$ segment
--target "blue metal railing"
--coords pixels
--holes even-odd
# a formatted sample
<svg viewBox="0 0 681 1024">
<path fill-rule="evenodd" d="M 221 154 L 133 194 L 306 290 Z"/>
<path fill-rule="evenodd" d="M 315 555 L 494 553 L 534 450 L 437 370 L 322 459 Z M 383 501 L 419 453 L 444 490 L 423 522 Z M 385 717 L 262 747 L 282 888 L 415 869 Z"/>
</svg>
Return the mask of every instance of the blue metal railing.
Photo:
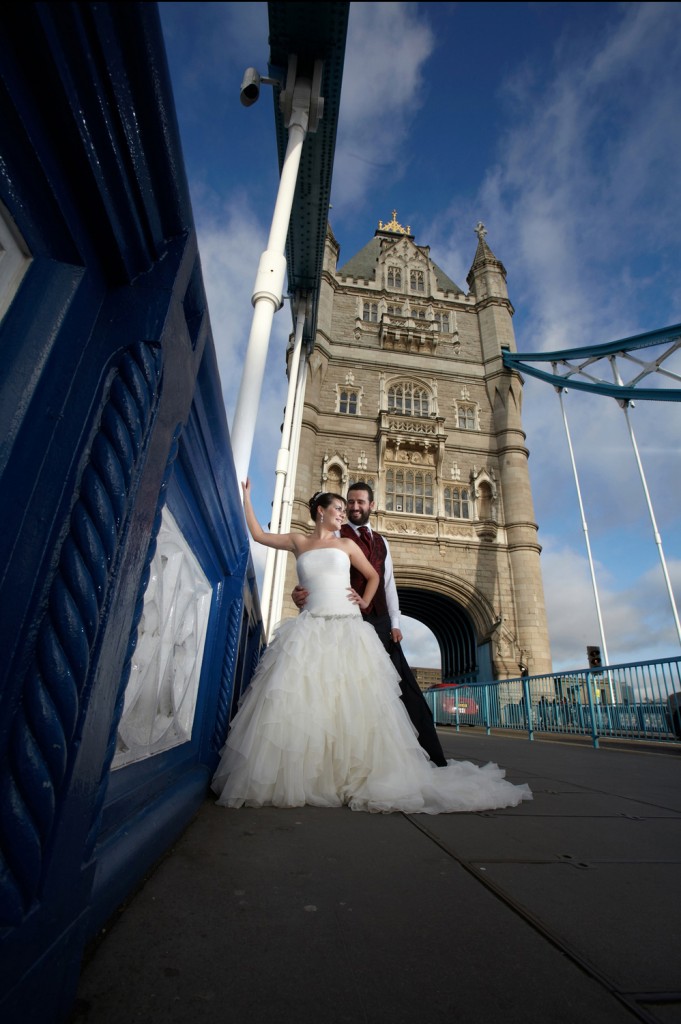
<svg viewBox="0 0 681 1024">
<path fill-rule="evenodd" d="M 594 747 L 598 747 L 600 738 L 622 738 L 634 740 L 681 741 L 681 657 L 646 662 L 607 666 L 597 671 L 591 669 L 485 682 L 461 681 L 424 692 L 437 725 L 484 727 L 488 734 L 493 729 L 525 730 L 532 741 L 535 732 L 590 736 Z"/>
</svg>

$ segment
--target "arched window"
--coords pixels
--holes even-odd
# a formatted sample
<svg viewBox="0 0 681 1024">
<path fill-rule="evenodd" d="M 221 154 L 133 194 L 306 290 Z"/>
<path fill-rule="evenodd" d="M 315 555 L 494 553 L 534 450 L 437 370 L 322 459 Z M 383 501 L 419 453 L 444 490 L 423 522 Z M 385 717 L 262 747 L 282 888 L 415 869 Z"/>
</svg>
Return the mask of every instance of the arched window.
<svg viewBox="0 0 681 1024">
<path fill-rule="evenodd" d="M 445 486 L 444 493 L 445 516 L 448 518 L 462 518 L 466 519 L 470 518 L 470 506 L 469 491 L 464 488 Z"/>
<path fill-rule="evenodd" d="M 449 333 L 450 328 L 449 325 L 449 315 L 446 313 L 435 313 L 434 316 L 435 323 L 437 324 L 439 330 L 444 333 Z"/>
<path fill-rule="evenodd" d="M 399 289 L 401 286 L 401 268 L 390 266 L 387 270 L 387 281 L 388 287 Z"/>
<path fill-rule="evenodd" d="M 459 429 L 470 430 L 476 430 L 476 423 L 475 406 L 471 405 L 465 405 L 459 404 L 457 411 L 457 424 Z"/>
<path fill-rule="evenodd" d="M 425 281 L 424 272 L 419 270 L 410 270 L 410 290 L 418 292 L 425 292 Z"/>
<path fill-rule="evenodd" d="M 433 473 L 407 469 L 388 469 L 386 476 L 386 510 L 391 511 L 425 515 L 433 515 Z"/>
<path fill-rule="evenodd" d="M 377 303 L 373 303 L 365 302 L 363 305 L 363 320 L 366 322 L 371 322 L 376 323 L 378 320 L 378 308 Z"/>
<path fill-rule="evenodd" d="M 387 305 L 387 314 L 391 316 L 402 316 L 402 311 L 401 307 L 392 305 Z"/>
<path fill-rule="evenodd" d="M 341 390 L 339 396 L 339 404 L 338 411 L 343 414 L 356 415 L 358 411 L 358 393 L 354 391 Z"/>
<path fill-rule="evenodd" d="M 401 382 L 390 387 L 388 391 L 388 406 L 390 410 L 406 415 L 424 417 L 428 416 L 430 412 L 430 396 L 424 388 L 410 382 Z"/>
</svg>

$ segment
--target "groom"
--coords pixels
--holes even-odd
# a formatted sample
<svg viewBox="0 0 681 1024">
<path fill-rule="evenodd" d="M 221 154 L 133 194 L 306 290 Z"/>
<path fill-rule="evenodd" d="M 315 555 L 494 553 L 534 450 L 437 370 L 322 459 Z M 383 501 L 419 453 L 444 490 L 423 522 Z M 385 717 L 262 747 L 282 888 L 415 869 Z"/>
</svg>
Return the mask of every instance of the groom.
<svg viewBox="0 0 681 1024">
<path fill-rule="evenodd" d="M 379 588 L 368 611 L 363 613 L 364 619 L 372 625 L 390 657 L 400 677 L 401 698 L 418 734 L 419 743 L 437 766 L 445 766 L 447 762 L 435 729 L 432 713 L 414 676 L 405 659 L 400 642 L 403 637 L 400 627 L 400 610 L 391 557 L 387 542 L 368 525 L 370 516 L 375 507 L 373 491 L 370 485 L 362 481 L 352 485 L 347 492 L 347 523 L 341 528 L 341 535 L 356 541 L 380 577 Z M 351 571 L 351 586 L 362 596 L 366 583 L 365 578 L 352 566 Z M 297 585 L 291 596 L 297 607 L 303 608 L 308 591 Z"/>
</svg>

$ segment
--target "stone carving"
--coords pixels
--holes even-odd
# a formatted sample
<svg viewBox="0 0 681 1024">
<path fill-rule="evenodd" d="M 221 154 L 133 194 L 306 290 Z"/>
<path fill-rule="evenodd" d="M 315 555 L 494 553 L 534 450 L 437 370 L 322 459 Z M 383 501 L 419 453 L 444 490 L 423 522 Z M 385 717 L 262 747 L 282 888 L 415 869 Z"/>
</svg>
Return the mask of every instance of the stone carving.
<svg viewBox="0 0 681 1024">
<path fill-rule="evenodd" d="M 387 425 L 389 430 L 402 431 L 407 433 L 426 434 L 437 434 L 437 425 L 431 422 L 420 420 L 413 420 L 389 419 Z"/>
<path fill-rule="evenodd" d="M 388 533 L 412 536 L 432 537 L 436 536 L 437 528 L 435 522 L 415 519 L 413 520 L 407 520 L 402 518 L 396 519 L 391 518 L 388 513 L 385 519 L 383 529 Z"/>
<path fill-rule="evenodd" d="M 125 693 L 124 709 L 119 723 L 117 748 L 112 765 L 114 769 L 190 741 L 212 594 L 212 588 L 170 513 L 165 508 L 144 600 L 144 608 L 138 631 L 138 640 Z"/>
<path fill-rule="evenodd" d="M 473 528 L 469 526 L 461 525 L 455 522 L 451 522 L 447 521 L 441 525 L 441 531 L 447 538 L 456 539 L 461 539 L 470 540 L 475 538 L 475 534 Z"/>
</svg>

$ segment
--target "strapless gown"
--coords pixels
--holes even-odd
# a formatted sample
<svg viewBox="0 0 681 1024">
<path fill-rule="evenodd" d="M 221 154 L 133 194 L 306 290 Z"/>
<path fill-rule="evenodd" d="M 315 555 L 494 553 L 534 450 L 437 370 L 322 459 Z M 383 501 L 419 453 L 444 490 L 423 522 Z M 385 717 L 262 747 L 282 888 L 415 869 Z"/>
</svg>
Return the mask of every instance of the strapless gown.
<svg viewBox="0 0 681 1024">
<path fill-rule="evenodd" d="M 283 621 L 264 653 L 231 725 L 212 784 L 220 805 L 231 807 L 272 805 L 279 807 L 348 805 L 353 810 L 375 812 L 439 813 L 476 811 L 513 806 L 532 798 L 528 785 L 511 785 L 498 765 L 451 761 L 444 767 L 435 766 L 418 743 L 416 732 L 401 701 L 397 673 L 371 625 L 364 622 L 358 607 L 348 600 L 350 560 L 342 550 L 332 548 L 307 551 L 297 558 L 298 579 L 309 592 L 306 608 L 295 618 Z"/>
</svg>

